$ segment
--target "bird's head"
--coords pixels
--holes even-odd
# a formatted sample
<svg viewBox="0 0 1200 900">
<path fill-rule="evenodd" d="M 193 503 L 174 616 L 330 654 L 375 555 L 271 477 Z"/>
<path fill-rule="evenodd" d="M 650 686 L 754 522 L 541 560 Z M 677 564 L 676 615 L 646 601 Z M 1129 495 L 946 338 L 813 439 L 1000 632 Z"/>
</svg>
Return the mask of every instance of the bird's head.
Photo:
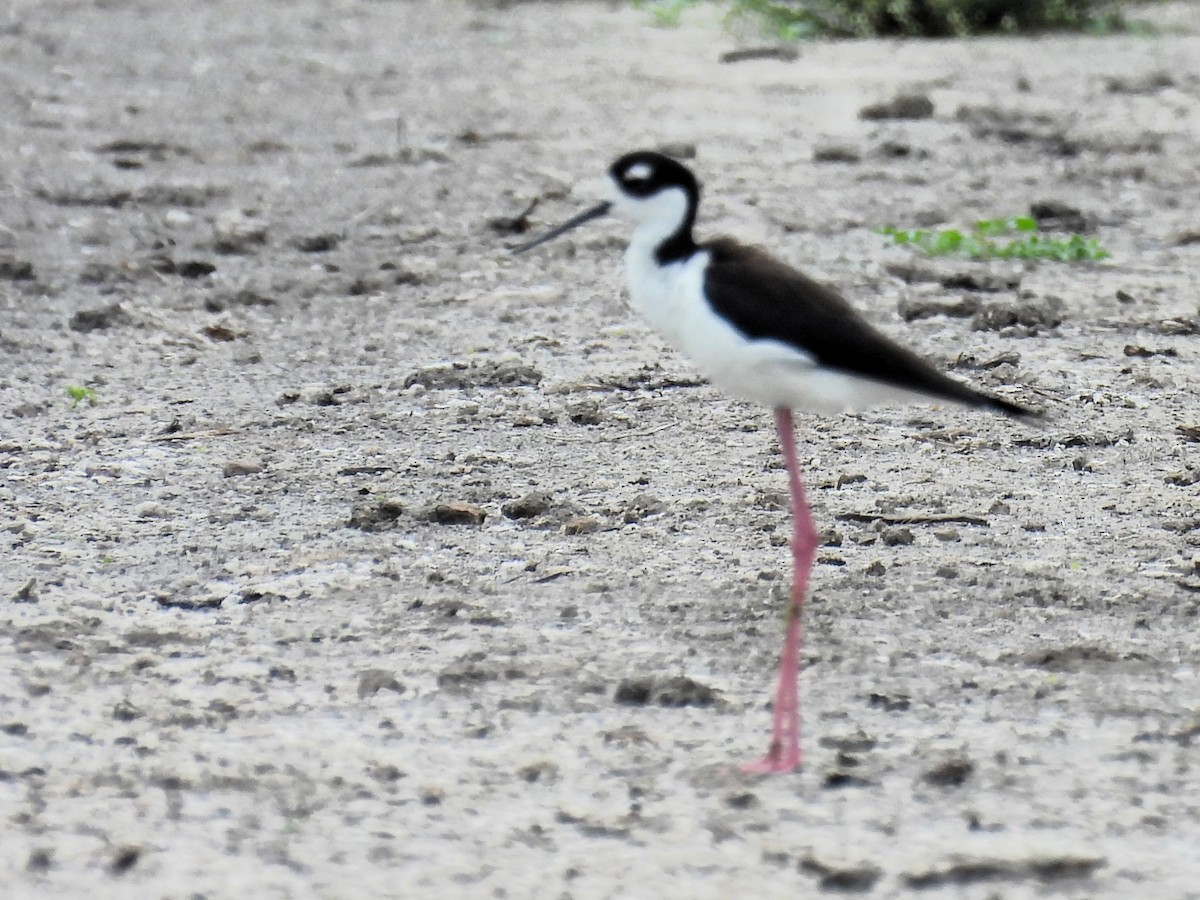
<svg viewBox="0 0 1200 900">
<path fill-rule="evenodd" d="M 542 244 L 587 222 L 613 212 L 632 221 L 657 244 L 674 237 L 689 241 L 699 199 L 699 184 L 688 168 L 672 158 L 653 151 L 636 151 L 624 155 L 614 162 L 608 171 L 608 191 L 611 198 L 583 212 L 541 236 L 515 248 L 513 253 L 520 253 Z"/>
</svg>

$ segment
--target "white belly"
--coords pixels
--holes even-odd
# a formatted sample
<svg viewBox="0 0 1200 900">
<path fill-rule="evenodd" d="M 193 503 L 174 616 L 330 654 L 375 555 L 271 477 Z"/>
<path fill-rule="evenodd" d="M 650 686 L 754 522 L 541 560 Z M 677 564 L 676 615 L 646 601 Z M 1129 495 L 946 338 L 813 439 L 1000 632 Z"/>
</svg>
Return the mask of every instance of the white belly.
<svg viewBox="0 0 1200 900">
<path fill-rule="evenodd" d="M 819 367 L 813 357 L 786 344 L 771 340 L 749 340 L 714 312 L 703 295 L 704 270 L 708 262 L 708 252 L 699 252 L 688 259 L 661 268 L 635 239 L 624 256 L 632 305 L 671 343 L 691 359 L 698 369 L 718 387 L 736 397 L 766 405 L 826 414 L 864 408 L 900 399 L 914 399 L 910 393 L 834 370 Z"/>
</svg>

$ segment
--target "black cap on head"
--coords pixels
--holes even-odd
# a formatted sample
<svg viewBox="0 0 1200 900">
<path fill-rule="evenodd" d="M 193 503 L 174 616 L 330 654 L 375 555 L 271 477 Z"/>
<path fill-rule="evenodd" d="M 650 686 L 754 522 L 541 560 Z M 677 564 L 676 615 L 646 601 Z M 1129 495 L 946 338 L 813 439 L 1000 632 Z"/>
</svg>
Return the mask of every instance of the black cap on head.
<svg viewBox="0 0 1200 900">
<path fill-rule="evenodd" d="M 609 173 L 622 191 L 632 197 L 648 197 L 666 188 L 677 187 L 684 189 L 689 199 L 689 205 L 694 208 L 698 201 L 699 187 L 696 178 L 688 168 L 679 162 L 663 154 L 651 151 L 636 151 L 621 156 L 610 168 Z"/>
</svg>

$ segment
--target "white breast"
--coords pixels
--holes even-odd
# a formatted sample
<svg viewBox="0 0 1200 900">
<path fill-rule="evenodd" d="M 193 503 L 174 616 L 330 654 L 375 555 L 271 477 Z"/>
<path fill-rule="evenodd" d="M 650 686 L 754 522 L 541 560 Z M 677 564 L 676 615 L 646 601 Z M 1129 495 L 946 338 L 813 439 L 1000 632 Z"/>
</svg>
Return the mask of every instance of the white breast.
<svg viewBox="0 0 1200 900">
<path fill-rule="evenodd" d="M 837 371 L 820 368 L 813 357 L 780 341 L 748 339 L 713 311 L 703 293 L 704 275 L 710 260 L 707 250 L 695 253 L 688 259 L 662 266 L 654 259 L 655 235 L 648 239 L 636 233 L 624 257 L 632 305 L 674 346 L 688 356 L 698 369 L 716 385 L 733 396 L 767 405 L 830 414 L 859 409 L 911 396 L 904 392 Z"/>
</svg>

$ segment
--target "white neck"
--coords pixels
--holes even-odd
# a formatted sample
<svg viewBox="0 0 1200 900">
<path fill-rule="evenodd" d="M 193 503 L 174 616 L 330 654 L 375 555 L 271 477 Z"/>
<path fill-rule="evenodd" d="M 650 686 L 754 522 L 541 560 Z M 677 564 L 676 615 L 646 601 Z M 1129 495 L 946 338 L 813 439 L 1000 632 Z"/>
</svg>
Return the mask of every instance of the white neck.
<svg viewBox="0 0 1200 900">
<path fill-rule="evenodd" d="M 672 188 L 645 198 L 632 198 L 619 192 L 614 200 L 615 211 L 636 223 L 630 243 L 630 251 L 650 256 L 665 241 L 676 233 L 687 218 L 688 212 L 688 197 L 682 189 Z"/>
</svg>

